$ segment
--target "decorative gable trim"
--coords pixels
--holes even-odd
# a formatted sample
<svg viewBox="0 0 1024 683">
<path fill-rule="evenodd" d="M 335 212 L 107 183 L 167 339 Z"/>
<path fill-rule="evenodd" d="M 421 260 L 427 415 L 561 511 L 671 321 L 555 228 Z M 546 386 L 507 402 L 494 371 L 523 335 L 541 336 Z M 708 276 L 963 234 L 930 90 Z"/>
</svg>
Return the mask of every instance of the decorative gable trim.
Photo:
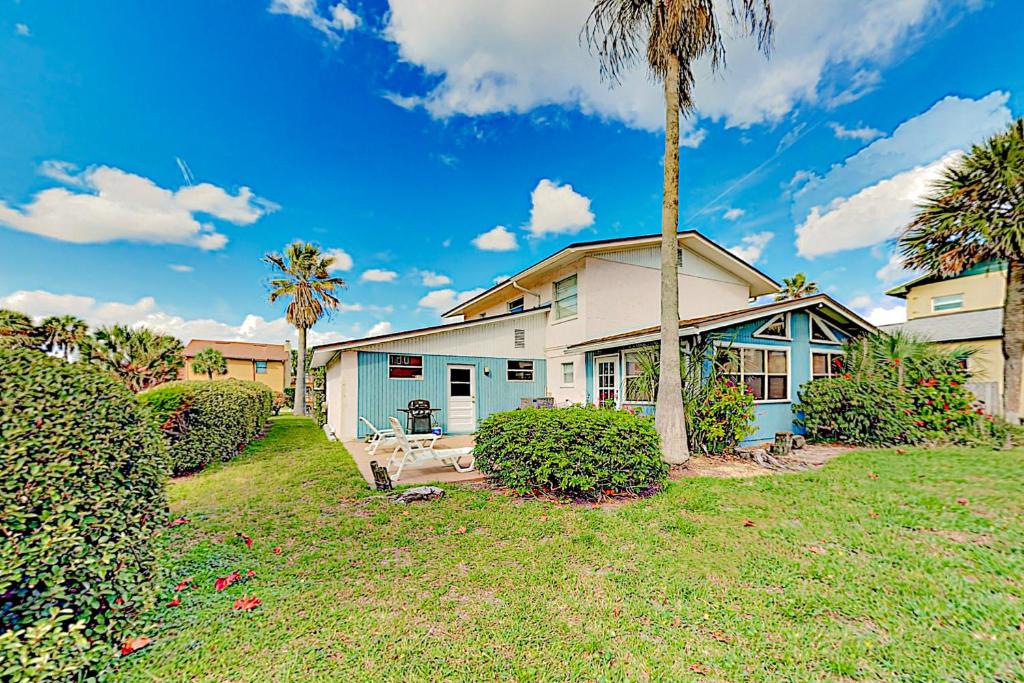
<svg viewBox="0 0 1024 683">
<path fill-rule="evenodd" d="M 808 311 L 808 338 L 810 343 L 829 344 L 840 345 L 842 344 L 834 328 L 819 316 L 816 315 L 812 312 Z M 813 336 L 817 325 L 827 339 L 817 339 Z"/>
<path fill-rule="evenodd" d="M 788 341 L 792 341 L 790 313 L 779 313 L 771 317 L 752 334 L 753 337 L 767 339 Z M 768 331 L 772 327 L 776 326 L 780 321 L 783 325 L 783 330 L 781 334 Z"/>
</svg>

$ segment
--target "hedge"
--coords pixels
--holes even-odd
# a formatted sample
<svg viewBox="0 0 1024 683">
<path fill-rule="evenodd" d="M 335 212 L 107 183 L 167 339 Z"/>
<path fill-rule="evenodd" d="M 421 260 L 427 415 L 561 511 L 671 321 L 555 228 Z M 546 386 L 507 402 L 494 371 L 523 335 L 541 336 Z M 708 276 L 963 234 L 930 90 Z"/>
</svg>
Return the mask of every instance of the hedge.
<svg viewBox="0 0 1024 683">
<path fill-rule="evenodd" d="M 152 411 L 160 425 L 169 447 L 173 474 L 180 475 L 198 471 L 212 462 L 232 459 L 250 441 L 261 433 L 272 412 L 273 392 L 261 383 L 232 379 L 212 381 L 181 381 L 168 383 L 139 394 L 138 399 Z"/>
<path fill-rule="evenodd" d="M 854 445 L 882 446 L 913 443 L 922 439 L 921 422 L 915 418 L 910 397 L 887 382 L 838 377 L 814 380 L 804 385 L 799 392 L 798 403 L 793 406 L 796 417 L 795 423 L 806 428 L 807 438 L 813 441 L 838 442 Z"/>
<path fill-rule="evenodd" d="M 156 427 L 128 389 L 104 372 L 86 364 L 72 363 L 31 350 L 0 349 L 0 528 L 0 680 L 81 680 L 97 676 L 105 661 L 126 638 L 134 635 L 131 619 L 153 603 L 156 566 L 152 537 L 168 517 L 164 491 L 169 455 Z"/>
<path fill-rule="evenodd" d="M 619 492 L 640 492 L 664 482 L 668 467 L 661 460 L 659 437 L 650 418 L 621 411 L 598 409 L 590 406 L 552 409 L 527 409 L 493 414 L 480 423 L 474 453 L 479 469 L 501 484 L 519 492 L 541 489 L 573 496 L 595 497 L 608 490 Z"/>
</svg>

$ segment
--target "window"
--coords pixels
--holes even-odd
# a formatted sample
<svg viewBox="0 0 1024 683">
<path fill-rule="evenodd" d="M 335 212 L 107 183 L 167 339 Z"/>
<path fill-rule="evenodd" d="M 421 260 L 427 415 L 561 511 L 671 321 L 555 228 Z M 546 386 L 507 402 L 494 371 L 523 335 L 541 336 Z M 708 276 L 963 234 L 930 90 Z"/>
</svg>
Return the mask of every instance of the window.
<svg viewBox="0 0 1024 683">
<path fill-rule="evenodd" d="M 812 352 L 811 357 L 811 380 L 841 375 L 845 371 L 843 361 L 843 354 L 836 352 Z"/>
<path fill-rule="evenodd" d="M 267 361 L 255 361 L 255 374 L 267 374 L 267 369 L 268 365 Z"/>
<path fill-rule="evenodd" d="M 736 348 L 723 349 L 721 364 L 724 376 L 736 383 L 746 385 L 756 401 L 789 401 L 789 358 L 787 350 L 777 350 L 761 347 L 748 347 Z"/>
<path fill-rule="evenodd" d="M 789 323 L 789 314 L 780 314 L 771 318 L 752 335 L 755 337 L 781 339 L 790 340 Z"/>
<path fill-rule="evenodd" d="M 931 298 L 932 312 L 941 312 L 961 309 L 964 305 L 962 293 L 935 297 Z"/>
<path fill-rule="evenodd" d="M 808 313 L 810 332 L 809 336 L 812 341 L 829 344 L 839 344 L 841 343 L 831 326 L 813 314 Z"/>
<path fill-rule="evenodd" d="M 524 309 L 524 297 L 520 297 L 507 303 L 508 312 L 513 313 L 522 312 Z"/>
<path fill-rule="evenodd" d="M 514 381 L 532 382 L 534 379 L 534 361 L 530 360 L 509 360 L 507 366 L 507 381 Z"/>
<path fill-rule="evenodd" d="M 562 375 L 562 385 L 565 386 L 570 387 L 574 385 L 574 362 L 561 363 Z"/>
<path fill-rule="evenodd" d="M 525 336 L 525 330 L 521 329 L 514 329 L 514 347 L 517 349 L 524 349 L 526 345 Z"/>
<path fill-rule="evenodd" d="M 452 397 L 472 397 L 472 370 L 469 368 L 449 366 L 449 395 Z"/>
<path fill-rule="evenodd" d="M 398 379 L 423 380 L 423 356 L 416 356 L 389 354 L 388 359 L 388 376 L 392 379 Z"/>
<path fill-rule="evenodd" d="M 577 275 L 575 274 L 554 283 L 554 304 L 555 320 L 571 317 L 577 315 L 578 308 L 577 299 Z"/>
<path fill-rule="evenodd" d="M 654 401 L 654 392 L 648 378 L 643 377 L 645 361 L 640 352 L 625 352 L 624 357 L 624 377 L 625 401 L 631 403 L 650 403 Z"/>
</svg>

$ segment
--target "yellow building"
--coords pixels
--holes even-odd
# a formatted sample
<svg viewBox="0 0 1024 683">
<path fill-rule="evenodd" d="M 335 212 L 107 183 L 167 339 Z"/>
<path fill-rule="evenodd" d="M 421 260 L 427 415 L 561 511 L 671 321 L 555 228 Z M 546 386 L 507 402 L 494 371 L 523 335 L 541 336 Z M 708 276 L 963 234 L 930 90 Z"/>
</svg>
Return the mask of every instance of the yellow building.
<svg viewBox="0 0 1024 683">
<path fill-rule="evenodd" d="M 264 344 L 244 342 L 230 342 L 193 339 L 184 349 L 185 365 L 182 379 L 195 380 L 209 380 L 208 374 L 196 372 L 193 367 L 194 357 L 206 348 L 213 348 L 221 352 L 226 361 L 227 374 L 213 374 L 213 380 L 227 379 L 231 378 L 261 382 L 277 392 L 283 392 L 290 382 L 290 350 L 287 344 Z"/>
<path fill-rule="evenodd" d="M 886 294 L 907 300 L 907 323 L 881 327 L 887 331 L 899 329 L 948 348 L 970 348 L 976 350 L 967 363 L 972 376 L 971 388 L 993 413 L 1000 414 L 1004 363 L 1002 349 L 1003 307 L 1005 298 L 1007 269 L 1004 262 L 992 261 L 979 264 L 954 277 L 944 278 L 926 275 L 889 290 Z"/>
</svg>

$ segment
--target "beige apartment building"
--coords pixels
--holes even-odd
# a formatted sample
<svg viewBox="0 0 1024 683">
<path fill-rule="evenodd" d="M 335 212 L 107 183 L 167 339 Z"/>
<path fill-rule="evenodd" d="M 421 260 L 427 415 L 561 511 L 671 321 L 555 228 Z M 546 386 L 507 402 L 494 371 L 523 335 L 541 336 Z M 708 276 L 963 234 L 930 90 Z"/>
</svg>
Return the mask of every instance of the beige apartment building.
<svg viewBox="0 0 1024 683">
<path fill-rule="evenodd" d="M 193 339 L 183 351 L 186 360 L 182 379 L 195 380 L 209 380 L 208 374 L 194 371 L 193 364 L 195 356 L 206 348 L 213 348 L 221 352 L 226 361 L 227 374 L 213 376 L 213 381 L 231 378 L 261 382 L 277 392 L 283 392 L 290 382 L 290 350 L 287 344 L 266 344 L 243 342 Z"/>
</svg>

